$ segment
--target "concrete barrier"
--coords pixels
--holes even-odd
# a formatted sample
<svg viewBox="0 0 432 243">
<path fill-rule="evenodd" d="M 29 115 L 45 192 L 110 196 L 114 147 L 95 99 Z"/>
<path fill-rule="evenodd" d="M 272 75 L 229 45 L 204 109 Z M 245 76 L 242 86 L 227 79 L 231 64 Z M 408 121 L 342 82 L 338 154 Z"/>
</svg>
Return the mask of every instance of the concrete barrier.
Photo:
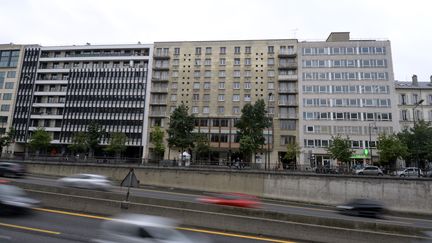
<svg viewBox="0 0 432 243">
<path fill-rule="evenodd" d="M 213 170 L 199 169 L 139 167 L 135 166 L 135 172 L 141 184 L 168 187 L 207 191 L 222 192 L 228 191 L 245 193 L 267 198 L 290 200 L 302 202 L 324 204 L 338 204 L 353 198 L 368 198 L 382 201 L 390 209 L 395 211 L 425 214 L 432 214 L 432 179 L 403 179 L 388 177 L 372 177 L 304 174 L 291 173 L 277 173 L 224 170 Z M 63 163 L 46 163 L 26 162 L 28 171 L 35 174 L 40 174 L 60 176 L 66 176 L 77 173 L 93 173 L 106 175 L 114 180 L 122 180 L 128 172 L 131 166 Z"/>
<path fill-rule="evenodd" d="M 14 182 L 35 197 L 39 199 L 48 207 L 105 215 L 111 215 L 124 212 L 133 213 L 141 213 L 178 219 L 186 225 L 197 227 L 275 237 L 324 242 L 363 242 L 367 241 L 376 242 L 405 242 L 415 240 L 427 239 L 419 229 L 412 227 L 374 223 L 331 219 L 320 219 L 307 216 L 293 216 L 256 210 L 227 207 L 222 207 L 184 202 L 170 201 L 157 199 L 137 198 L 131 198 L 127 210 L 121 207 L 123 203 L 121 195 L 112 193 L 45 186 L 24 183 Z"/>
</svg>

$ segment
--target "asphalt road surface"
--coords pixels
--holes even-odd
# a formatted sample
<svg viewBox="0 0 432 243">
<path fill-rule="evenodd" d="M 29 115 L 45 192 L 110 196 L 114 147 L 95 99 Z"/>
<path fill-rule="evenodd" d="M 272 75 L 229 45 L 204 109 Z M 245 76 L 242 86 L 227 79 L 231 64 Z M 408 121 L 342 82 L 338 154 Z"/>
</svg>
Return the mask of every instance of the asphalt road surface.
<svg viewBox="0 0 432 243">
<path fill-rule="evenodd" d="M 356 221 L 369 222 L 373 222 L 385 224 L 396 225 L 419 227 L 432 228 L 432 219 L 426 218 L 405 217 L 387 216 L 381 219 L 348 216 L 339 214 L 334 210 L 330 208 L 310 206 L 310 205 L 295 204 L 295 205 L 284 202 L 269 200 L 262 200 L 262 210 L 291 214 L 305 215 L 317 217 L 342 219 Z M 181 190 L 170 190 L 166 188 L 157 188 L 148 186 L 143 188 L 131 188 L 131 195 L 135 196 L 168 200 L 192 202 L 196 202 L 198 197 L 206 195 L 206 192 L 189 191 Z M 60 186 L 56 183 L 56 179 L 36 177 L 29 177 L 17 180 L 27 183 L 51 186 Z M 115 187 L 112 192 L 126 195 L 127 188 Z"/>
<path fill-rule="evenodd" d="M 16 216 L 0 217 L 0 242 L 11 243 L 23 243 L 27 242 L 38 243 L 61 243 L 84 242 L 90 242 L 97 237 L 99 226 L 103 220 L 110 220 L 102 217 L 92 215 L 45 209 L 35 209 L 30 215 Z M 183 228 L 179 230 L 183 233 L 189 236 L 204 238 L 214 243 L 224 243 L 228 242 L 239 243 L 253 242 L 251 243 L 273 242 L 286 243 L 293 242 L 247 235 L 233 234 L 228 233 L 204 230 L 200 232 L 193 232 L 194 229 L 200 231 L 200 229 Z"/>
</svg>

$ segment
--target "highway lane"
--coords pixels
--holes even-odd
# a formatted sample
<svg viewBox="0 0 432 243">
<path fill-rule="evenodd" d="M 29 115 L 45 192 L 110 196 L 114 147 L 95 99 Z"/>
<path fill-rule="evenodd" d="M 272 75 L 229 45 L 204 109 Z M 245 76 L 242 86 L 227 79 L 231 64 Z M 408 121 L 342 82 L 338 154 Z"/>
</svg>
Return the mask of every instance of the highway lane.
<svg viewBox="0 0 432 243">
<path fill-rule="evenodd" d="M 75 213 L 56 210 L 44 209 L 36 209 L 31 215 L 18 216 L 0 217 L 0 242 L 15 243 L 29 242 L 36 243 L 60 243 L 83 242 L 89 242 L 97 236 L 99 227 L 102 221 L 111 219 L 101 216 Z M 240 243 L 244 243 L 248 242 L 255 243 L 271 242 L 282 243 L 290 243 L 294 241 L 288 241 L 273 239 L 269 239 L 261 237 L 248 235 L 232 234 L 223 232 L 209 231 L 200 229 L 182 228 L 180 231 L 189 236 L 207 239 L 214 243 L 223 243 L 227 242 Z"/>
<path fill-rule="evenodd" d="M 338 214 L 333 210 L 328 208 L 316 207 L 298 204 L 297 205 L 293 205 L 278 201 L 268 200 L 263 200 L 262 209 L 268 211 L 317 217 L 341 219 L 366 222 L 373 222 L 396 225 L 432 228 L 432 219 L 424 219 L 409 217 L 403 217 L 387 216 L 383 219 L 379 219 L 349 216 Z M 144 188 L 131 188 L 131 195 L 135 196 L 169 200 L 191 202 L 196 202 L 197 197 L 206 195 L 208 192 L 204 192 L 177 190 L 162 190 L 159 188 L 146 187 Z M 52 186 L 59 186 L 55 179 L 38 177 L 30 177 L 22 179 L 17 179 L 20 181 L 33 184 Z M 114 187 L 113 192 L 121 194 L 125 194 L 127 189 L 128 188 Z"/>
</svg>

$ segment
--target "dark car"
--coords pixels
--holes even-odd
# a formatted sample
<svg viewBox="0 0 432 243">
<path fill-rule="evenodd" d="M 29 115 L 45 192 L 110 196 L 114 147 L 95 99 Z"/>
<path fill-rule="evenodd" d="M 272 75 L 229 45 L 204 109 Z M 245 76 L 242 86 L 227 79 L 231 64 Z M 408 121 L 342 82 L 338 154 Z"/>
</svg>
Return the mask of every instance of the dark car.
<svg viewBox="0 0 432 243">
<path fill-rule="evenodd" d="M 21 189 L 15 186 L 11 185 L 4 184 L 0 184 L 0 213 L 5 214 L 13 214 L 26 213 L 30 211 L 31 209 L 39 204 L 39 201 L 28 197 L 26 193 Z"/>
<path fill-rule="evenodd" d="M 25 165 L 15 163 L 3 162 L 1 162 L 0 165 L 0 176 L 9 177 L 24 177 L 26 174 L 26 170 L 24 166 Z"/>
<path fill-rule="evenodd" d="M 377 201 L 368 199 L 353 199 L 347 203 L 342 205 L 337 206 L 338 211 L 343 214 L 353 215 L 357 216 L 376 217 L 381 217 L 385 212 L 385 208 L 383 204 Z"/>
</svg>

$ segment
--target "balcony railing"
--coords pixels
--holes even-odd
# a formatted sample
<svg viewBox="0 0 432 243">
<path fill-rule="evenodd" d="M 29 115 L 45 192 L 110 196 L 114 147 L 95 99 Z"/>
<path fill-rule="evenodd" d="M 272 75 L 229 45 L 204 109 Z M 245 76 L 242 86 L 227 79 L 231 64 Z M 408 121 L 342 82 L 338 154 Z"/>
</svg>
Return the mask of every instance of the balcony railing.
<svg viewBox="0 0 432 243">
<path fill-rule="evenodd" d="M 294 81 L 298 80 L 298 78 L 297 74 L 283 74 L 285 75 L 280 75 L 278 76 L 278 80 L 284 81 L 282 80 Z"/>
<path fill-rule="evenodd" d="M 296 89 L 291 89 L 283 88 L 279 88 L 279 93 L 296 93 L 299 91 Z"/>
<path fill-rule="evenodd" d="M 297 69 L 297 65 L 298 67 L 297 63 L 280 63 L 278 67 L 280 69 Z"/>
<path fill-rule="evenodd" d="M 283 50 L 285 51 L 281 51 L 278 53 L 278 57 L 296 57 L 297 53 L 293 51 L 289 50 Z"/>
</svg>

